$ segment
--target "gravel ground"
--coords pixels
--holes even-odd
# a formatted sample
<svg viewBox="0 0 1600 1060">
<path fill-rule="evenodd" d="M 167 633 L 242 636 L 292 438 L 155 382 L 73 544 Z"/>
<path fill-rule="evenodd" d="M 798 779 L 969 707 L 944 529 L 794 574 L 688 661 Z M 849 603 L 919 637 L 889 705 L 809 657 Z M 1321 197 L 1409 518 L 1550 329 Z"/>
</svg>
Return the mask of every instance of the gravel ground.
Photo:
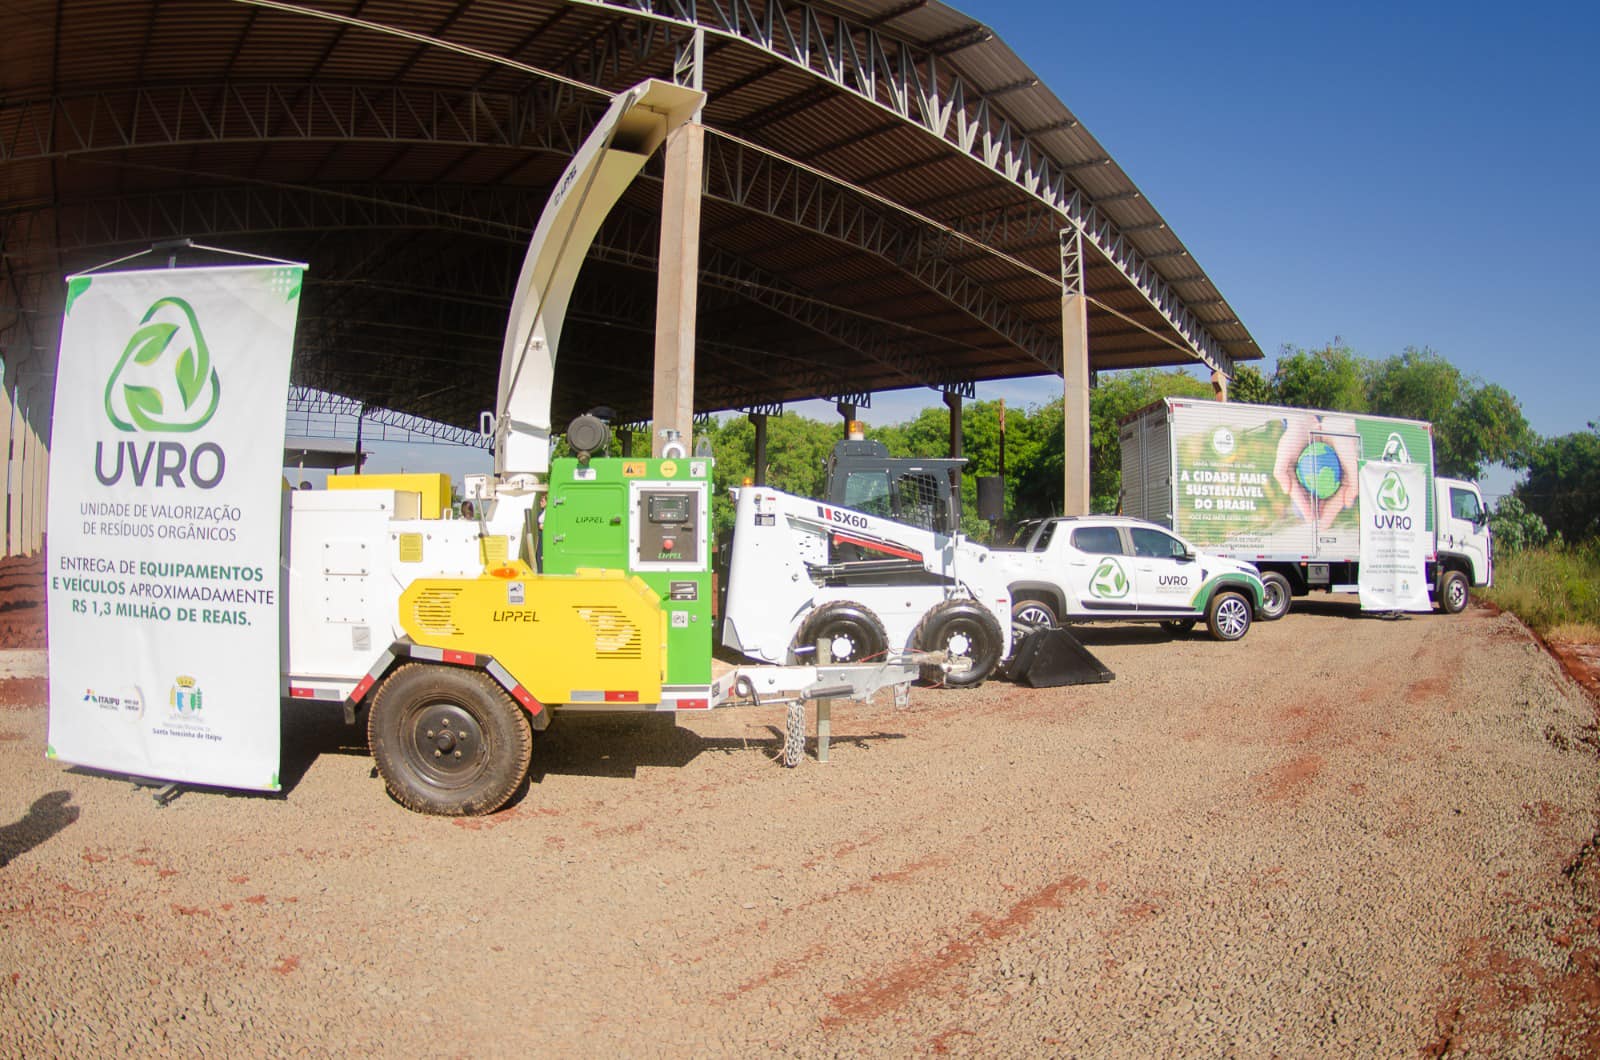
<svg viewBox="0 0 1600 1060">
<path fill-rule="evenodd" d="M 479 820 L 433 820 L 400 810 L 373 775 L 362 737 L 327 708 L 286 705 L 283 797 L 188 791 L 164 810 L 120 779 L 45 761 L 43 684 L 15 662 L 0 692 L 0 1054 L 132 1053 L 645 1054 L 1323 1055 L 1594 1055 L 1600 1048 L 1600 798 L 1594 706 L 1513 618 L 1476 608 L 1457 618 L 1362 619 L 1350 598 L 1318 601 L 1230 646 L 1128 626 L 1084 631 L 1084 639 L 1119 676 L 1109 685 L 1038 691 L 993 682 L 973 692 L 918 689 L 905 712 L 881 702 L 835 707 L 832 763 L 778 766 L 779 710 L 722 712 L 669 728 L 562 720 L 536 740 L 534 783 L 507 811 Z"/>
</svg>

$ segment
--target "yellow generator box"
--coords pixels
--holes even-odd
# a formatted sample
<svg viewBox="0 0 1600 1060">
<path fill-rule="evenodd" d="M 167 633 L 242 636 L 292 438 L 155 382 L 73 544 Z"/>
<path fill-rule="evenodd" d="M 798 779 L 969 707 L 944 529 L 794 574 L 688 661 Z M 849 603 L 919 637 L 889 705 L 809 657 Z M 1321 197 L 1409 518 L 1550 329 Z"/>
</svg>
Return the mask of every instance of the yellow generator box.
<svg viewBox="0 0 1600 1060">
<path fill-rule="evenodd" d="M 658 596 L 643 580 L 620 571 L 585 570 L 571 575 L 538 575 L 522 563 L 512 563 L 475 578 L 422 578 L 410 584 L 400 596 L 399 616 L 402 627 L 417 645 L 492 656 L 542 704 L 658 704 L 664 661 L 663 613 Z"/>
<path fill-rule="evenodd" d="M 445 511 L 451 510 L 451 478 L 446 473 L 401 473 L 385 474 L 328 475 L 325 487 L 330 490 L 390 490 L 417 494 L 420 499 L 420 517 L 426 519 L 439 519 Z"/>
</svg>

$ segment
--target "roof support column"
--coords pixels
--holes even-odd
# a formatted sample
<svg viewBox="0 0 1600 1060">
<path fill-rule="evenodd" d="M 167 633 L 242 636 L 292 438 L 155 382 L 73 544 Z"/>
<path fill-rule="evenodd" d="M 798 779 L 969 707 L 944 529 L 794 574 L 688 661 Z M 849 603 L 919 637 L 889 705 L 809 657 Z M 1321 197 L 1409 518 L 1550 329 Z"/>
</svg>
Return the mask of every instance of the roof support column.
<svg viewBox="0 0 1600 1060">
<path fill-rule="evenodd" d="M 658 277 L 654 380 L 652 456 L 662 456 L 663 430 L 675 430 L 686 449 L 693 436 L 695 329 L 696 325 L 700 222 L 704 153 L 704 125 L 691 121 L 675 129 L 666 140 Z"/>
<path fill-rule="evenodd" d="M 750 412 L 748 417 L 754 428 L 754 462 L 753 483 L 757 486 L 767 486 L 766 475 L 768 459 L 768 414 L 760 412 Z"/>
<path fill-rule="evenodd" d="M 1062 355 L 1064 434 L 1064 478 L 1063 515 L 1089 515 L 1090 503 L 1090 444 L 1089 359 L 1087 328 L 1087 302 L 1084 279 L 1083 236 L 1081 228 L 1074 226 L 1061 231 L 1062 321 Z"/>
<path fill-rule="evenodd" d="M 960 393 L 947 391 L 942 397 L 949 410 L 949 457 L 961 459 L 964 455 L 964 429 L 962 397 Z"/>
<path fill-rule="evenodd" d="M 20 386 L 13 384 L 11 389 L 12 397 L 10 436 L 8 462 L 7 554 L 14 556 L 27 554 L 23 537 L 23 517 L 28 491 L 23 475 L 27 429 L 21 406 L 23 392 Z"/>
<path fill-rule="evenodd" d="M 1215 401 L 1224 402 L 1228 401 L 1228 377 L 1219 370 L 1213 370 L 1210 381 L 1213 389 Z"/>
</svg>

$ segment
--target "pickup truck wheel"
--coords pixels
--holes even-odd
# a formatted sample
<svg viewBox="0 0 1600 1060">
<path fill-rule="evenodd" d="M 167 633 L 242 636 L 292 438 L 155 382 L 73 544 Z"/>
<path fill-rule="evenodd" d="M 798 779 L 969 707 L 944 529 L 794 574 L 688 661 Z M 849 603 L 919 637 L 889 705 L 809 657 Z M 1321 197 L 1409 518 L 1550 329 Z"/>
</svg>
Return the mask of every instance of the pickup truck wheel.
<svg viewBox="0 0 1600 1060">
<path fill-rule="evenodd" d="M 946 673 L 938 667 L 924 667 L 922 677 L 929 683 L 961 688 L 978 686 L 993 672 L 1000 662 L 1002 635 L 998 622 L 988 610 L 971 600 L 946 600 L 925 614 L 913 634 L 912 643 L 922 651 L 948 651 L 951 656 L 969 659 L 972 665 L 966 671 Z"/>
<path fill-rule="evenodd" d="M 533 739 L 526 714 L 499 685 L 482 672 L 450 666 L 412 663 L 398 669 L 386 679 L 374 699 L 368 720 L 368 742 L 389 793 L 404 807 L 420 813 L 448 816 L 471 816 L 491 813 L 505 804 L 527 776 Z"/>
<path fill-rule="evenodd" d="M 887 635 L 883 624 L 871 610 L 861 604 L 845 601 L 835 601 L 819 607 L 808 616 L 796 637 L 795 652 L 813 647 L 819 640 L 827 642 L 833 663 L 860 663 L 880 657 L 887 651 Z"/>
<path fill-rule="evenodd" d="M 1026 627 L 1026 631 L 1053 628 L 1057 625 L 1057 616 L 1053 609 L 1043 601 L 1035 599 L 1023 599 L 1015 602 L 1012 609 L 1013 627 Z"/>
<path fill-rule="evenodd" d="M 1214 593 L 1206 612 L 1207 624 L 1212 637 L 1223 642 L 1235 641 L 1243 637 L 1251 626 L 1251 603 L 1237 591 L 1225 590 Z"/>
<path fill-rule="evenodd" d="M 1196 619 L 1179 619 L 1177 620 L 1162 620 L 1161 627 L 1166 631 L 1176 636 L 1185 635 L 1192 631 L 1196 623 Z"/>
<path fill-rule="evenodd" d="M 1457 614 L 1464 610 L 1468 602 L 1469 590 L 1466 576 L 1458 570 L 1446 570 L 1441 576 L 1437 594 L 1441 612 L 1448 614 Z"/>
<path fill-rule="evenodd" d="M 1268 572 L 1261 575 L 1264 590 L 1261 607 L 1257 611 L 1256 617 L 1263 621 L 1274 621 L 1284 616 L 1290 610 L 1292 595 L 1292 588 L 1288 580 L 1283 574 L 1276 572 Z"/>
</svg>

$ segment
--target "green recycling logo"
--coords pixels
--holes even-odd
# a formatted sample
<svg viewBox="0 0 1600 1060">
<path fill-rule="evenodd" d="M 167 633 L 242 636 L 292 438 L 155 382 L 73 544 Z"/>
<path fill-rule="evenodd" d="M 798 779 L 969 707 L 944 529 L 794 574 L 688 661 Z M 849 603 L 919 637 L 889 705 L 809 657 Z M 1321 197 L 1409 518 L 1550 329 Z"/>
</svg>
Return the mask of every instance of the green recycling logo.
<svg viewBox="0 0 1600 1060">
<path fill-rule="evenodd" d="M 1410 497 L 1397 473 L 1393 471 L 1387 472 L 1376 493 L 1376 498 L 1380 507 L 1386 512 L 1403 512 L 1409 509 Z"/>
<path fill-rule="evenodd" d="M 163 297 L 152 304 L 134 332 L 106 383 L 104 406 L 108 418 L 119 430 L 181 433 L 195 431 L 211 420 L 220 399 L 220 380 L 211 359 L 199 321 L 189 303 L 178 297 Z"/>
<path fill-rule="evenodd" d="M 1095 597 L 1102 599 L 1120 599 L 1128 595 L 1130 583 L 1121 565 L 1112 557 L 1105 557 L 1100 562 L 1089 582 L 1089 592 Z"/>
</svg>

